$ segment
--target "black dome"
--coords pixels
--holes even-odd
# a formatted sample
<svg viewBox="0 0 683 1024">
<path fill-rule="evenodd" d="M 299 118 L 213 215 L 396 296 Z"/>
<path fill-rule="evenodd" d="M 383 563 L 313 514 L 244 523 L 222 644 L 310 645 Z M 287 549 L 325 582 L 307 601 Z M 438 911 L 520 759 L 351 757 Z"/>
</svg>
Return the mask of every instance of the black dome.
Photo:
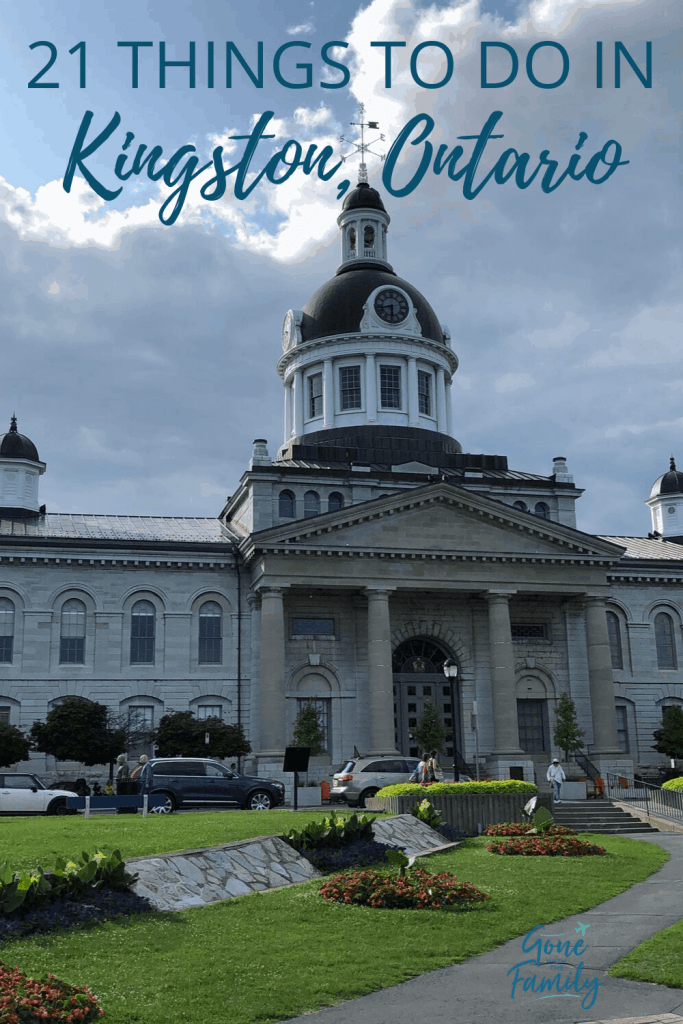
<svg viewBox="0 0 683 1024">
<path fill-rule="evenodd" d="M 0 436 L 0 458 L 5 459 L 24 459 L 36 462 L 40 461 L 36 447 L 31 440 L 17 431 L 17 423 L 16 416 L 12 415 L 9 433 Z"/>
<path fill-rule="evenodd" d="M 434 311 L 422 294 L 412 285 L 396 276 L 392 271 L 378 269 L 373 263 L 357 262 L 340 267 L 335 277 L 319 288 L 303 308 L 304 316 L 301 326 L 303 342 L 324 337 L 359 332 L 365 303 L 373 290 L 383 285 L 400 287 L 409 295 L 414 305 L 422 336 L 431 340 L 443 343 L 443 332 Z"/>
<path fill-rule="evenodd" d="M 677 471 L 673 455 L 670 460 L 670 470 L 658 478 L 653 485 L 650 494 L 650 499 L 663 494 L 668 494 L 683 493 L 683 472 Z"/>
<path fill-rule="evenodd" d="M 359 208 L 374 208 L 386 212 L 379 192 L 373 188 L 366 182 L 359 182 L 357 186 L 345 196 L 342 206 L 343 211 Z"/>
</svg>

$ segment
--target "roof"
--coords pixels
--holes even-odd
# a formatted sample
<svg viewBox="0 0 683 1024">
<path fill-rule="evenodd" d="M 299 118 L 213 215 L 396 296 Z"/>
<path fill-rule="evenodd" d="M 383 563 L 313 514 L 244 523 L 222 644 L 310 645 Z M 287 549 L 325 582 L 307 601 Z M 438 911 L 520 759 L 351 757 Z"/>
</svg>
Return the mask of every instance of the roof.
<svg viewBox="0 0 683 1024">
<path fill-rule="evenodd" d="M 683 561 L 683 545 L 663 540 L 637 537 L 601 536 L 601 539 L 626 547 L 626 551 L 622 557 L 624 559 L 657 560 L 666 560 Z"/>
<path fill-rule="evenodd" d="M 650 499 L 665 494 L 678 494 L 683 493 L 683 472 L 677 471 L 673 455 L 670 459 L 670 468 L 668 472 L 660 476 L 654 483 L 651 488 Z"/>
<path fill-rule="evenodd" d="M 60 540 L 77 540 L 148 541 L 223 544 L 231 543 L 233 536 L 218 519 L 208 518 L 155 517 L 50 513 L 22 520 L 0 519 L 0 539 L 10 536 Z"/>
<path fill-rule="evenodd" d="M 36 447 L 32 441 L 24 435 L 19 433 L 17 427 L 17 420 L 15 415 L 12 415 L 9 432 L 0 436 L 0 458 L 5 459 L 23 459 L 38 462 L 40 461 Z"/>
<path fill-rule="evenodd" d="M 342 205 L 343 211 L 359 208 L 374 208 L 385 211 L 385 208 L 380 193 L 366 182 L 360 181 L 354 189 L 347 193 Z"/>
</svg>

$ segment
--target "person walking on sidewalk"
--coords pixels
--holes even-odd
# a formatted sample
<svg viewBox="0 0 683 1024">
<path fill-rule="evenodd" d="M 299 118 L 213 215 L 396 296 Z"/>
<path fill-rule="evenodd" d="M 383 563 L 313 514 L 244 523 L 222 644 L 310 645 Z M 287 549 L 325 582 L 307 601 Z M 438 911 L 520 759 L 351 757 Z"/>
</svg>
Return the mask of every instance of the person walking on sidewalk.
<svg viewBox="0 0 683 1024">
<path fill-rule="evenodd" d="M 547 773 L 547 781 L 552 783 L 554 799 L 555 803 L 561 803 L 561 787 L 562 783 L 566 778 L 565 774 L 560 764 L 559 759 L 555 758 L 549 767 Z"/>
</svg>

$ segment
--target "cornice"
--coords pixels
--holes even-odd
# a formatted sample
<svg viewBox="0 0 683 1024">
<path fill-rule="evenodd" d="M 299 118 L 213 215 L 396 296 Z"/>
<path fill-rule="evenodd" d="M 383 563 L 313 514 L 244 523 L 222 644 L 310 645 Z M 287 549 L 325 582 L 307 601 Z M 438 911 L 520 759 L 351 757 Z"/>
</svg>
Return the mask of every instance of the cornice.
<svg viewBox="0 0 683 1024">
<path fill-rule="evenodd" d="M 451 373 L 455 373 L 459 364 L 456 354 L 443 343 L 415 335 L 402 335 L 397 332 L 388 333 L 370 332 L 357 332 L 323 337 L 298 344 L 283 354 L 278 361 L 277 368 L 279 374 L 284 380 L 288 367 L 301 356 L 306 356 L 321 348 L 329 348 L 332 344 L 355 342 L 360 346 L 358 356 L 368 355 L 368 345 L 376 344 L 381 347 L 382 354 L 386 352 L 387 343 L 429 350 L 439 357 L 439 361 L 449 366 Z"/>
</svg>

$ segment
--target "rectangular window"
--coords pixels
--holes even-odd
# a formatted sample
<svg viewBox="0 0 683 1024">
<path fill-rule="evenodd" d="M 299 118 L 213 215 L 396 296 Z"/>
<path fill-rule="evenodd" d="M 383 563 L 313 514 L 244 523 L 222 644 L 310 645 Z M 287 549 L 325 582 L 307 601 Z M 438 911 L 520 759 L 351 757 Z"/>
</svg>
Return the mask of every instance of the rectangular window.
<svg viewBox="0 0 683 1024">
<path fill-rule="evenodd" d="M 294 635 L 304 635 L 308 634 L 325 635 L 334 635 L 334 619 L 302 618 L 295 618 L 293 624 L 293 631 Z"/>
<path fill-rule="evenodd" d="M 318 718 L 324 734 L 324 751 L 329 753 L 330 745 L 330 702 L 329 698 L 297 698 L 297 715 L 307 704 L 312 703 L 318 713 Z"/>
<path fill-rule="evenodd" d="M 128 709 L 129 729 L 134 733 L 145 735 L 153 730 L 154 726 L 154 706 L 130 706 Z"/>
<path fill-rule="evenodd" d="M 10 725 L 10 706 L 0 706 L 0 725 Z"/>
<path fill-rule="evenodd" d="M 546 751 L 546 743 L 544 717 L 544 700 L 517 700 L 519 739 L 520 747 L 529 754 L 542 753 Z"/>
<path fill-rule="evenodd" d="M 343 367 L 339 369 L 340 400 L 341 410 L 361 408 L 361 397 L 360 366 L 353 366 L 349 367 Z"/>
<path fill-rule="evenodd" d="M 199 633 L 198 660 L 199 664 L 222 664 L 222 619 L 221 615 L 199 614 Z"/>
<path fill-rule="evenodd" d="M 381 408 L 401 408 L 401 372 L 400 367 L 394 366 L 380 366 L 380 381 L 381 403 Z"/>
<path fill-rule="evenodd" d="M 549 631 L 548 625 L 541 623 L 521 623 L 511 623 L 511 635 L 513 642 L 522 643 L 548 643 Z"/>
<path fill-rule="evenodd" d="M 616 721 L 618 741 L 620 750 L 624 753 L 629 753 L 629 742 L 627 716 L 627 710 L 626 706 L 616 706 L 615 710 L 616 714 Z"/>
<path fill-rule="evenodd" d="M 208 718 L 215 718 L 222 719 L 222 706 L 218 705 L 199 705 L 196 710 L 198 720 L 204 720 Z"/>
<path fill-rule="evenodd" d="M 131 664 L 154 664 L 155 646 L 155 615 L 133 614 L 131 618 L 131 655 L 130 660 Z"/>
<path fill-rule="evenodd" d="M 0 636 L 0 663 L 11 663 L 13 659 L 13 636 Z"/>
<path fill-rule="evenodd" d="M 308 382 L 309 410 L 309 418 L 315 418 L 323 415 L 323 410 L 322 373 L 318 373 L 308 376 Z"/>
<path fill-rule="evenodd" d="M 85 638 L 81 637 L 66 637 L 62 636 L 60 639 L 60 664 L 84 664 Z"/>
<path fill-rule="evenodd" d="M 428 372 L 418 371 L 418 406 L 420 414 L 432 417 L 432 405 L 431 388 L 432 390 L 431 376 Z"/>
</svg>

